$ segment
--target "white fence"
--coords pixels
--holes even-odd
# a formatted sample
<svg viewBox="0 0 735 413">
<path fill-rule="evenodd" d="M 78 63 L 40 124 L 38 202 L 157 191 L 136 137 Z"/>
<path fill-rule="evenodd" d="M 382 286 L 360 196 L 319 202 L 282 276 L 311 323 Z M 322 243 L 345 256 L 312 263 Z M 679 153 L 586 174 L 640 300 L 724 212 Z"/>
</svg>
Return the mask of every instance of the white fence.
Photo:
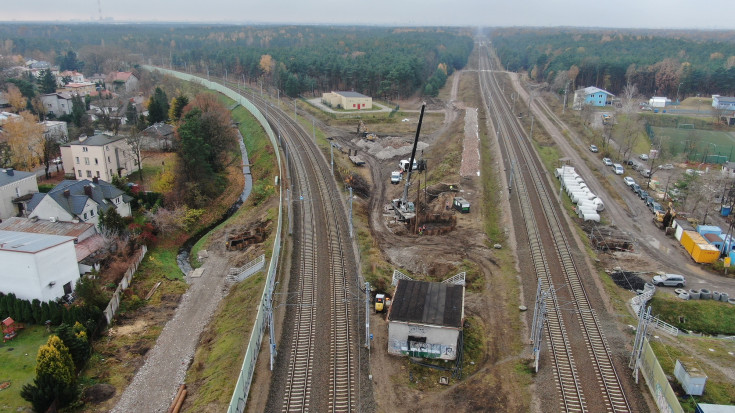
<svg viewBox="0 0 735 413">
<path fill-rule="evenodd" d="M 635 314 L 639 315 L 641 306 L 645 306 L 657 289 L 652 284 L 646 284 L 642 293 L 634 297 L 630 300 L 630 304 L 633 309 Z M 678 328 L 659 319 L 651 315 L 648 319 L 651 325 L 655 328 L 665 333 L 675 337 L 680 333 Z"/>
<path fill-rule="evenodd" d="M 244 411 L 259 351 L 266 325 L 266 311 L 265 307 L 268 293 L 273 288 L 282 241 L 281 236 L 283 213 L 283 190 L 280 178 L 277 183 L 279 190 L 279 203 L 275 241 L 266 280 L 266 284 L 261 297 L 256 318 L 250 337 L 248 346 L 238 380 L 229 406 L 228 413 L 240 413 Z M 217 91 L 239 103 L 255 117 L 266 132 L 274 149 L 279 147 L 278 142 L 274 133 L 263 114 L 249 101 L 234 91 L 220 84 L 186 73 L 144 65 L 143 69 L 157 71 L 187 81 L 196 82 L 210 89 Z M 278 170 L 283 171 L 280 151 L 274 150 L 277 160 Z"/>
<path fill-rule="evenodd" d="M 133 276 L 147 251 L 147 248 L 144 244 L 133 259 L 133 264 L 128 269 L 116 289 L 107 307 L 105 308 L 104 312 L 108 325 L 111 321 L 119 307 L 120 303 L 120 298 L 124 290 L 129 286 Z"/>
<path fill-rule="evenodd" d="M 251 275 L 259 271 L 264 267 L 265 259 L 265 254 L 262 254 L 257 258 L 249 262 L 242 267 L 234 268 L 230 268 L 228 278 L 233 280 L 239 282 L 243 281 Z"/>
</svg>

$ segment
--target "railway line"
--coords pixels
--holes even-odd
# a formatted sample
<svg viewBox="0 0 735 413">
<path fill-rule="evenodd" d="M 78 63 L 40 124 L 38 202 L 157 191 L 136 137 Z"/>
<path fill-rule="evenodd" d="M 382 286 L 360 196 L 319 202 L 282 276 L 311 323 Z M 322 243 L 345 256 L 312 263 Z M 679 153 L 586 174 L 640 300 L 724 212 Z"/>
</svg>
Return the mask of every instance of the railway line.
<svg viewBox="0 0 735 413">
<path fill-rule="evenodd" d="M 544 173 L 543 166 L 533 152 L 533 145 L 511 111 L 495 76 L 489 48 L 484 43 L 481 47 L 479 76 L 481 92 L 489 114 L 497 125 L 499 145 L 514 172 L 513 186 L 509 189 L 516 193 L 528 239 L 532 263 L 543 289 L 549 292 L 546 303 L 548 311 L 546 325 L 547 341 L 553 367 L 553 375 L 560 398 L 560 410 L 572 412 L 596 411 L 629 412 L 631 408 L 618 375 L 600 323 L 581 280 L 565 230 L 559 217 L 564 213 L 553 197 L 553 193 Z"/>
<path fill-rule="evenodd" d="M 283 328 L 290 331 L 290 345 L 287 351 L 280 350 L 279 357 L 288 357 L 288 362 L 281 365 L 287 370 L 284 380 L 281 412 L 323 411 L 342 412 L 359 410 L 358 379 L 358 341 L 352 306 L 355 284 L 349 276 L 348 269 L 355 268 L 351 244 L 347 229 L 346 214 L 340 195 L 325 159 L 311 138 L 296 121 L 264 99 L 254 96 L 250 99 L 267 117 L 269 122 L 282 138 L 289 165 L 293 188 L 292 192 L 294 231 L 293 277 L 297 276 L 297 282 L 290 283 L 297 291 L 297 302 L 291 309 L 293 313 L 293 326 Z"/>
</svg>

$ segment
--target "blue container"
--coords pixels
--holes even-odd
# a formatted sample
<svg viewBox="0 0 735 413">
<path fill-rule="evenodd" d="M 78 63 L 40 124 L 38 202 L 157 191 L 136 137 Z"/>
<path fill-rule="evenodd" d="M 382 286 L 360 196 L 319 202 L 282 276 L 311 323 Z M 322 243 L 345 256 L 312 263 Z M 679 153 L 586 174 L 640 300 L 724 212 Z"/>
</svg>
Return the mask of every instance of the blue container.
<svg viewBox="0 0 735 413">
<path fill-rule="evenodd" d="M 730 215 L 731 211 L 731 206 L 724 206 L 724 204 L 721 208 L 721 215 L 724 217 L 726 217 Z"/>
</svg>

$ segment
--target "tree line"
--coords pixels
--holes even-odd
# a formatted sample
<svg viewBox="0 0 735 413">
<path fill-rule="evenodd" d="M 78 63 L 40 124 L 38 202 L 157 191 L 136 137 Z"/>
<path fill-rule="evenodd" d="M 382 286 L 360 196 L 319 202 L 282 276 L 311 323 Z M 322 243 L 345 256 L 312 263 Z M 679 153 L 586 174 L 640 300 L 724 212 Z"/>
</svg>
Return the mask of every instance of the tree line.
<svg viewBox="0 0 735 413">
<path fill-rule="evenodd" d="M 674 34 L 662 31 L 591 30 L 577 29 L 509 29 L 497 29 L 491 33 L 492 42 L 503 65 L 510 71 L 527 71 L 534 80 L 547 82 L 563 89 L 567 79 L 573 88 L 594 86 L 607 90 L 614 94 L 620 94 L 628 83 L 635 84 L 640 94 L 666 96 L 671 98 L 709 94 L 735 95 L 735 42 L 714 32 L 710 39 L 698 32 L 692 38 L 681 32 Z"/>
<path fill-rule="evenodd" d="M 433 93 L 442 77 L 435 72 L 441 67 L 445 76 L 464 66 L 474 46 L 470 30 L 455 28 L 428 28 L 277 26 L 147 25 L 43 25 L 0 23 L 0 38 L 7 39 L 0 46 L 0 53 L 46 56 L 61 66 L 75 68 L 89 74 L 106 70 L 125 70 L 132 65 L 143 62 L 174 67 L 178 69 L 229 77 L 233 80 L 263 81 L 291 96 L 335 90 L 351 90 L 388 99 L 409 95 L 417 91 Z"/>
</svg>

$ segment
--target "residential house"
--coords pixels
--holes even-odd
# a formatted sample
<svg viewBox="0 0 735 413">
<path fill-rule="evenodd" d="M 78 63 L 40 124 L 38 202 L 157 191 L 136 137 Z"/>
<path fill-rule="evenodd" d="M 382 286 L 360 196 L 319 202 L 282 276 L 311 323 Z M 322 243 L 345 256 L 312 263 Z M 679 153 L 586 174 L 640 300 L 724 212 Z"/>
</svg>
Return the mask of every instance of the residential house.
<svg viewBox="0 0 735 413">
<path fill-rule="evenodd" d="M 464 285 L 400 279 L 398 283 L 387 317 L 388 323 L 388 353 L 394 355 L 449 360 L 456 359 L 458 352 L 458 341 L 464 320 Z"/>
<path fill-rule="evenodd" d="M 594 87 L 587 87 L 574 91 L 573 109 L 577 110 L 581 110 L 583 106 L 587 105 L 599 107 L 603 107 L 612 103 L 612 99 L 615 95 L 607 91 Z"/>
<path fill-rule="evenodd" d="M 712 107 L 716 109 L 731 111 L 729 110 L 735 111 L 735 97 L 726 97 L 718 95 L 712 95 Z"/>
<path fill-rule="evenodd" d="M 134 170 L 134 155 L 126 136 L 114 136 L 103 134 L 98 134 L 90 137 L 82 136 L 76 140 L 60 146 L 63 163 L 67 174 L 73 174 L 77 180 L 97 178 L 110 182 L 114 176 L 126 176 Z"/>
<path fill-rule="evenodd" d="M 36 219 L 13 217 L 0 223 L 0 230 L 5 231 L 25 232 L 32 233 L 66 236 L 74 238 L 74 245 L 80 274 L 84 274 L 89 272 L 93 269 L 99 270 L 101 261 L 107 254 L 106 242 L 93 223 L 51 221 Z"/>
<path fill-rule="evenodd" d="M 56 93 L 44 94 L 40 96 L 47 114 L 57 116 L 55 117 L 71 114 L 72 110 L 72 94 L 67 92 Z"/>
<path fill-rule="evenodd" d="M 78 269 L 73 237 L 56 235 L 41 234 L 0 230 L 0 262 L 2 262 L 2 271 L 0 271 L 0 292 L 7 294 L 11 293 L 15 294 L 17 298 L 29 300 L 37 299 L 43 302 L 51 301 L 71 293 L 80 275 Z"/>
<path fill-rule="evenodd" d="M 96 84 L 104 85 L 107 76 L 103 74 L 101 74 L 96 73 L 86 79 L 87 81 L 92 82 Z"/>
<path fill-rule="evenodd" d="M 105 81 L 107 88 L 117 91 L 124 91 L 129 93 L 137 90 L 138 86 L 138 78 L 131 72 L 111 72 L 107 77 Z"/>
<path fill-rule="evenodd" d="M 75 94 L 81 96 L 85 96 L 90 94 L 96 91 L 97 86 L 93 83 L 89 82 L 81 82 L 77 83 L 69 83 L 58 90 L 64 92 L 68 92 L 73 95 Z"/>
<path fill-rule="evenodd" d="M 355 110 L 372 109 L 372 98 L 357 92 L 345 91 L 339 91 L 335 92 L 333 91 L 328 93 L 323 93 L 322 102 L 330 107 L 339 108 L 347 110 Z"/>
<path fill-rule="evenodd" d="M 45 136 L 52 138 L 59 143 L 64 143 L 68 138 L 68 126 L 66 122 L 62 121 L 50 121 L 46 120 L 48 121 L 41 122 L 44 126 L 44 132 Z"/>
<path fill-rule="evenodd" d="M 142 146 L 147 150 L 159 150 L 168 151 L 173 148 L 174 136 L 174 126 L 165 123 L 159 122 L 144 129 L 141 133 L 144 138 Z"/>
<path fill-rule="evenodd" d="M 99 222 L 99 213 L 115 209 L 121 216 L 126 217 L 131 215 L 130 202 L 132 198 L 110 183 L 95 178 L 91 181 L 87 180 L 74 181 L 65 179 L 46 194 L 35 194 L 28 205 L 30 211 L 29 218 L 36 218 L 51 221 L 73 222 L 77 220 L 81 222 L 91 223 L 97 226 Z"/>
<path fill-rule="evenodd" d="M 60 72 L 57 76 L 57 86 L 62 87 L 65 85 L 64 80 L 69 80 L 69 83 L 82 83 L 86 82 L 83 74 L 75 71 L 65 70 L 67 71 Z"/>
<path fill-rule="evenodd" d="M 16 171 L 11 168 L 0 168 L 0 221 L 12 217 L 22 215 L 26 208 L 26 204 L 30 199 L 34 193 L 38 193 L 37 177 L 33 172 Z"/>
</svg>

